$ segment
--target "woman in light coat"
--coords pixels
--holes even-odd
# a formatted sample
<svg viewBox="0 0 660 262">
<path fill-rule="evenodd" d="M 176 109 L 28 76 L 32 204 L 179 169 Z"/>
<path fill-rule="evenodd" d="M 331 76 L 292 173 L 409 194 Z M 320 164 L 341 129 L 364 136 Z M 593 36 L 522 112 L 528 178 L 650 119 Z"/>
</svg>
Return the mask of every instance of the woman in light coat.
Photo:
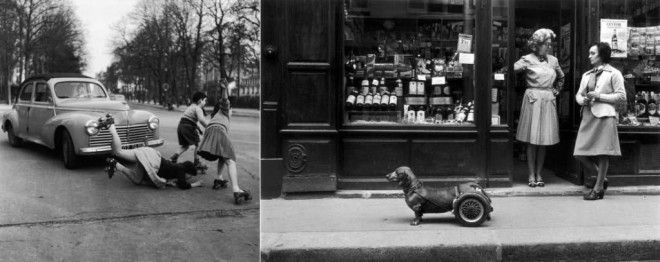
<svg viewBox="0 0 660 262">
<path fill-rule="evenodd" d="M 624 79 L 620 71 L 610 65 L 611 51 L 609 44 L 600 42 L 591 46 L 589 50 L 589 58 L 593 69 L 586 72 L 582 77 L 579 90 L 576 95 L 576 102 L 582 106 L 582 118 L 575 144 L 574 155 L 582 164 L 586 170 L 597 174 L 597 180 L 592 190 L 584 196 L 584 200 L 593 200 L 602 199 L 607 185 L 606 176 L 609 165 L 609 156 L 621 156 L 617 127 L 618 117 L 616 110 L 616 104 L 626 101 L 626 94 L 624 84 Z"/>
</svg>

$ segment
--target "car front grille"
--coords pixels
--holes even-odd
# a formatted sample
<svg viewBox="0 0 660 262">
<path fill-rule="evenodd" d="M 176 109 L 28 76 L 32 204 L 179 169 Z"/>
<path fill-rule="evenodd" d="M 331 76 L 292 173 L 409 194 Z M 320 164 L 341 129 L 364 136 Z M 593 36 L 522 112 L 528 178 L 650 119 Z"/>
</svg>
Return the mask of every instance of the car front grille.
<svg viewBox="0 0 660 262">
<path fill-rule="evenodd" d="M 148 128 L 147 123 L 142 125 L 124 126 L 116 126 L 116 129 L 119 136 L 123 145 L 144 142 L 151 140 L 155 138 L 155 131 Z M 102 129 L 97 135 L 89 137 L 89 147 L 111 146 L 112 136 L 107 129 Z"/>
</svg>

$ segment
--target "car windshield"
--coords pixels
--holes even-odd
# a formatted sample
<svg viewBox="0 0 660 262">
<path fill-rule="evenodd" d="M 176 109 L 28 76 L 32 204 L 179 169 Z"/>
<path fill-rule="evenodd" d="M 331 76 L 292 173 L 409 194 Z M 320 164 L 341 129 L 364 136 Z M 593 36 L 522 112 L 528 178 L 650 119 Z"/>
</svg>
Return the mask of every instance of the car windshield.
<svg viewBox="0 0 660 262">
<path fill-rule="evenodd" d="M 84 98 L 88 99 L 93 98 L 106 98 L 107 96 L 105 92 L 101 86 L 97 84 L 89 82 L 60 82 L 54 85 L 54 89 L 55 93 L 58 98 Z"/>
</svg>

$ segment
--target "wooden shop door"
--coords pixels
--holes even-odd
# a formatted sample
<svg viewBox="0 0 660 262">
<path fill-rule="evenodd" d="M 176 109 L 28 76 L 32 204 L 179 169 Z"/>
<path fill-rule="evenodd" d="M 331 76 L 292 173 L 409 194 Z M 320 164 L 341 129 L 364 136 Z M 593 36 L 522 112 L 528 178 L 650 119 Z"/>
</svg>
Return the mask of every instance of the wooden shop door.
<svg viewBox="0 0 660 262">
<path fill-rule="evenodd" d="M 308 1 L 304 0 L 263 0 L 262 5 L 262 47 L 263 59 L 262 70 L 262 183 L 265 195 L 276 195 L 280 192 L 329 191 L 336 191 L 337 117 L 337 93 L 342 84 L 337 68 L 341 61 L 337 47 L 338 38 L 336 25 L 341 1 L 325 0 Z"/>
</svg>

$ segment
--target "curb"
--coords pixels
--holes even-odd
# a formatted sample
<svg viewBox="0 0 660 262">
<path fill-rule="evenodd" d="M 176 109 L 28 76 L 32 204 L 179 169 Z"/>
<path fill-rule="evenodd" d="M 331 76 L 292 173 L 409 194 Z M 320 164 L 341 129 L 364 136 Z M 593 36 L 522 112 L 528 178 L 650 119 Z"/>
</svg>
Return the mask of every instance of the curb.
<svg viewBox="0 0 660 262">
<path fill-rule="evenodd" d="M 639 234 L 617 234 L 607 238 L 608 231 L 607 227 L 567 229 L 580 234 L 570 235 L 569 231 L 561 230 L 552 235 L 553 229 L 543 229 L 505 230 L 497 232 L 483 228 L 456 230 L 430 231 L 331 232 L 261 233 L 261 261 L 531 261 L 605 260 L 609 261 L 626 260 L 651 260 L 660 258 L 660 237 L 652 231 L 660 229 L 655 227 Z M 516 235 L 539 235 L 544 237 L 519 240 Z M 630 227 L 619 231 L 640 230 L 640 227 Z M 578 237 L 582 234 L 588 234 L 595 232 L 593 237 Z M 602 237 L 607 240 L 593 240 Z"/>
<path fill-rule="evenodd" d="M 279 198 L 288 200 L 297 199 L 339 198 L 346 199 L 351 199 L 355 198 L 368 199 L 399 198 L 403 198 L 405 194 L 400 190 L 339 190 L 335 192 L 325 193 L 292 193 L 284 194 Z M 580 186 L 573 186 L 569 188 L 548 190 L 518 190 L 511 188 L 489 188 L 485 189 L 486 193 L 492 197 L 537 197 L 560 196 L 583 196 L 589 190 Z M 630 186 L 626 187 L 609 187 L 606 194 L 609 195 L 660 195 L 660 186 Z"/>
</svg>

